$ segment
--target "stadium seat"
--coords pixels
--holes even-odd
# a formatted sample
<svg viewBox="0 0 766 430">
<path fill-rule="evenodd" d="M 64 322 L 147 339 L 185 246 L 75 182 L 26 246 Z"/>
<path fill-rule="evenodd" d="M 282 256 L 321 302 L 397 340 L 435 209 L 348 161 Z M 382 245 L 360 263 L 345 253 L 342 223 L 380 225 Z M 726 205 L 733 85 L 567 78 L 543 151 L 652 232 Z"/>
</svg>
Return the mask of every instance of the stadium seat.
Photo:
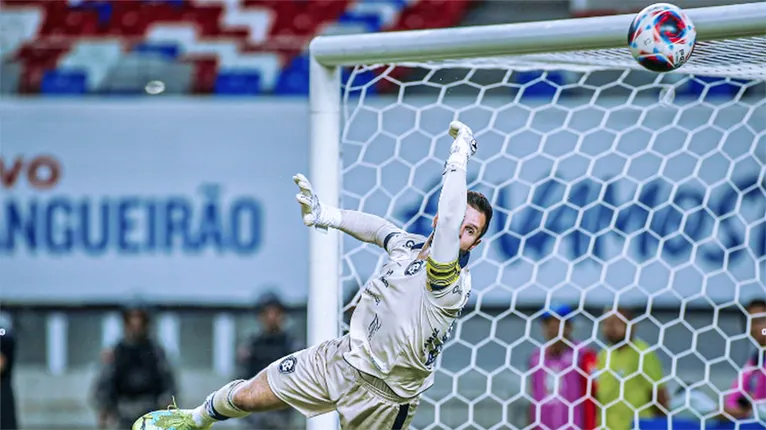
<svg viewBox="0 0 766 430">
<path fill-rule="evenodd" d="M 349 81 L 352 70 L 351 68 L 343 68 L 341 75 L 341 80 L 343 83 L 351 86 L 350 94 L 359 94 L 363 87 L 366 95 L 371 95 L 375 94 L 379 91 L 375 85 L 369 85 L 376 77 L 375 73 L 371 71 L 358 72 L 353 76 L 353 81 Z"/>
<path fill-rule="evenodd" d="M 561 73 L 553 71 L 548 71 L 546 76 L 542 71 L 531 71 L 529 72 L 519 72 L 515 73 L 515 83 L 523 85 L 523 97 L 540 98 L 550 98 L 556 93 L 559 86 L 565 84 L 564 77 Z"/>
<path fill-rule="evenodd" d="M 46 71 L 52 70 L 56 68 L 59 60 L 69 49 L 69 45 L 66 41 L 60 42 L 26 44 L 18 49 L 13 58 L 24 67 L 19 87 L 19 91 L 23 93 L 36 93 L 40 91 L 40 85 Z"/>
<path fill-rule="evenodd" d="M 144 42 L 138 44 L 133 47 L 132 52 L 141 55 L 147 55 L 153 57 L 157 57 L 164 58 L 168 60 L 174 60 L 179 57 L 180 49 L 177 44 L 171 42 L 167 43 Z"/>
<path fill-rule="evenodd" d="M 112 18 L 113 6 L 111 1 L 83 1 L 70 7 L 75 11 L 79 9 L 86 11 L 92 10 L 96 13 L 99 25 L 108 25 Z"/>
<path fill-rule="evenodd" d="M 184 23 L 185 24 L 153 24 L 148 27 L 145 38 L 146 43 L 153 44 L 173 44 L 179 47 L 179 52 L 181 55 L 184 51 L 183 47 L 194 44 L 198 37 L 197 30 L 193 25 Z"/>
<path fill-rule="evenodd" d="M 220 72 L 217 77 L 215 85 L 215 93 L 221 95 L 253 95 L 261 93 L 261 74 L 256 70 L 247 71 L 245 70 L 239 70 L 241 71 Z"/>
<path fill-rule="evenodd" d="M 174 7 L 182 7 L 187 0 L 140 0 L 144 3 L 153 4 L 159 3 L 163 3 Z M 200 2 L 200 0 L 196 1 Z"/>
<path fill-rule="evenodd" d="M 184 59 L 185 64 L 189 64 L 194 69 L 194 75 L 192 88 L 192 92 L 198 94 L 206 94 L 214 92 L 216 78 L 218 71 L 218 60 L 213 56 L 196 56 L 196 57 Z"/>
<path fill-rule="evenodd" d="M 363 28 L 363 32 L 376 32 L 380 30 L 382 25 L 381 18 L 378 16 L 373 14 L 345 13 L 338 20 L 338 25 L 342 26 L 346 24 L 359 25 Z"/>
<path fill-rule="evenodd" d="M 260 83 L 262 91 L 271 92 L 275 87 L 282 65 L 281 55 L 270 52 L 258 52 L 256 53 L 243 53 L 239 55 L 219 58 L 219 73 L 227 73 L 236 72 L 242 70 L 248 71 L 252 70 L 257 71 L 260 77 Z"/>
<path fill-rule="evenodd" d="M 13 94 L 18 92 L 21 72 L 21 66 L 16 63 L 0 63 L 0 94 Z"/>
<path fill-rule="evenodd" d="M 108 20 L 103 20 L 97 8 L 93 7 L 80 7 L 76 4 L 71 6 L 64 2 L 38 2 L 43 13 L 44 19 L 39 31 L 40 38 L 55 37 L 78 37 L 99 35 L 108 24 Z"/>
<path fill-rule="evenodd" d="M 4 59 L 13 56 L 19 48 L 25 43 L 35 38 L 42 24 L 43 16 L 43 11 L 39 8 L 30 7 L 16 10 L 3 10 L 0 14 L 0 26 L 3 30 L 3 43 L 0 43 L 0 59 Z"/>
<path fill-rule="evenodd" d="M 388 0 L 384 1 L 360 2 L 353 5 L 347 13 L 354 15 L 371 15 L 376 16 L 380 24 L 379 28 L 384 29 L 388 28 L 395 24 L 403 9 L 407 6 L 408 2 L 403 0 Z"/>
<path fill-rule="evenodd" d="M 274 90 L 275 94 L 288 95 L 307 95 L 309 88 L 308 76 L 309 66 L 309 59 L 307 55 L 301 55 L 296 57 L 286 66 L 282 70 Z"/>
<path fill-rule="evenodd" d="M 40 88 L 41 93 L 51 95 L 79 95 L 87 93 L 87 76 L 85 70 L 52 70 L 44 73 Z"/>
<path fill-rule="evenodd" d="M 69 69 L 84 70 L 88 79 L 88 89 L 94 89 L 99 87 L 109 70 L 122 57 L 122 44 L 117 41 L 111 41 L 107 39 L 98 41 L 81 41 L 75 44 L 69 53 L 60 60 L 59 69 Z"/>
<path fill-rule="evenodd" d="M 260 44 L 267 42 L 269 34 L 272 30 L 274 19 L 273 12 L 267 8 L 261 7 L 248 8 L 230 7 L 225 9 L 221 17 L 220 23 L 223 28 L 228 29 L 240 28 L 245 30 L 245 37 L 249 43 Z M 237 2 L 232 6 L 239 6 Z M 225 33 L 230 33 L 230 31 L 225 31 Z"/>
<path fill-rule="evenodd" d="M 98 89 L 99 93 L 119 95 L 143 94 L 146 90 L 147 84 L 154 81 L 158 81 L 164 84 L 164 94 L 183 94 L 191 91 L 194 69 L 192 65 L 182 63 L 168 62 L 161 58 L 153 58 L 131 54 L 114 64 Z"/>
</svg>

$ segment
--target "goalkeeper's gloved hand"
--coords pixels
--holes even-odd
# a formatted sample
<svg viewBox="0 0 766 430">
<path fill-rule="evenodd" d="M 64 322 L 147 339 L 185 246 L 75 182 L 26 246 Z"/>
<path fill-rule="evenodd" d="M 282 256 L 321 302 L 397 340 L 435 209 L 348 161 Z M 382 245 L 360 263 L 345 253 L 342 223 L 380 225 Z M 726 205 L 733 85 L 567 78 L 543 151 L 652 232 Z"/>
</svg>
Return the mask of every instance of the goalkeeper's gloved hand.
<svg viewBox="0 0 766 430">
<path fill-rule="evenodd" d="M 311 184 L 307 178 L 302 174 L 298 174 L 293 177 L 294 181 L 301 191 L 296 196 L 301 207 L 303 223 L 309 227 L 313 226 L 317 228 L 325 230 L 329 227 L 337 227 L 340 222 L 340 212 L 338 209 L 322 204 L 319 199 L 314 193 Z"/>
<path fill-rule="evenodd" d="M 451 121 L 449 129 L 449 133 L 454 139 L 450 149 L 450 156 L 447 162 L 447 166 L 452 165 L 465 169 L 467 162 L 477 151 L 477 142 L 473 135 L 472 130 L 466 125 L 459 121 Z"/>
</svg>

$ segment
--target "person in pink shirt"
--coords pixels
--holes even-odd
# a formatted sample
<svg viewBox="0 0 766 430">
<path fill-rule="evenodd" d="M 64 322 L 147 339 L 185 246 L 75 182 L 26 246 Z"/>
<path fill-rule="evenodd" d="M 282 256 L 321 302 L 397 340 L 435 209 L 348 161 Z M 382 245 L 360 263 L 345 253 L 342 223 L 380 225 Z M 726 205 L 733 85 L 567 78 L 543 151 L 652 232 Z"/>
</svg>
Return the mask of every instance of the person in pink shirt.
<svg viewBox="0 0 766 430">
<path fill-rule="evenodd" d="M 746 307 L 748 315 L 750 336 L 758 346 L 757 350 L 747 362 L 745 366 L 733 383 L 725 402 L 725 416 L 737 419 L 747 419 L 753 417 L 754 403 L 762 405 L 760 410 L 766 410 L 766 300 L 757 299 L 750 302 Z"/>
<path fill-rule="evenodd" d="M 533 400 L 530 410 L 530 423 L 534 425 L 533 429 L 550 430 L 594 429 L 596 425 L 595 387 L 590 376 L 597 366 L 597 353 L 591 349 L 580 345 L 571 338 L 572 326 L 571 319 L 573 312 L 569 306 L 558 305 L 545 312 L 541 317 L 546 344 L 532 353 L 529 363 L 531 374 L 532 396 Z"/>
</svg>

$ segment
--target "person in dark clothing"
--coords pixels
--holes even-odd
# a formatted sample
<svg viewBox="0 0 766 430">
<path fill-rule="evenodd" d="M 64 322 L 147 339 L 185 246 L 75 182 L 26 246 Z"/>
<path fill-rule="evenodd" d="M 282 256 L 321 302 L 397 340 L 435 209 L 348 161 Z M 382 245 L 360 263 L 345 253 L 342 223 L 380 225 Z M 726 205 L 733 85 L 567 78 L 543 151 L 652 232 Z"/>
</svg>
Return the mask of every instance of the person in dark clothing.
<svg viewBox="0 0 766 430">
<path fill-rule="evenodd" d="M 15 360 L 16 340 L 11 330 L 10 323 L 10 319 L 0 315 L 0 423 L 0 430 L 14 430 L 19 428 L 16 413 L 16 406 L 12 379 Z"/>
<path fill-rule="evenodd" d="M 238 354 L 239 377 L 246 380 L 252 378 L 274 361 L 294 351 L 302 349 L 301 345 L 285 330 L 285 307 L 277 295 L 273 293 L 268 293 L 260 298 L 256 306 L 262 331 L 247 340 L 240 348 Z M 280 430 L 294 428 L 291 423 L 293 414 L 290 408 L 266 413 L 252 414 L 242 420 L 243 428 L 253 430 Z"/>
<path fill-rule="evenodd" d="M 148 412 L 171 404 L 176 391 L 175 377 L 162 347 L 149 336 L 149 328 L 150 320 L 148 311 L 140 306 L 124 309 L 123 316 L 125 335 L 114 347 L 106 351 L 102 357 L 103 365 L 95 386 L 95 401 L 98 408 L 99 428 L 107 428 L 111 424 L 120 429 L 129 429 L 137 418 Z"/>
</svg>

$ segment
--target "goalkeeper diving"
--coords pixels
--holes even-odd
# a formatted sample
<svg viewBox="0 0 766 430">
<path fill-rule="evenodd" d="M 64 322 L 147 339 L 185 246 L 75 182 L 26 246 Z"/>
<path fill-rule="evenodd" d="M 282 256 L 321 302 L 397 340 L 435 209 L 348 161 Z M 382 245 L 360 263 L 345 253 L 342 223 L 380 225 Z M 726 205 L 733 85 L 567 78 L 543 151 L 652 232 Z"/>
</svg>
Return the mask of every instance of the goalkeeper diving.
<svg viewBox="0 0 766 430">
<path fill-rule="evenodd" d="M 361 241 L 378 245 L 388 253 L 389 258 L 379 271 L 362 287 L 350 324 L 349 333 L 279 359 L 250 380 L 234 380 L 208 396 L 203 404 L 194 409 L 171 409 L 151 412 L 138 419 L 133 429 L 147 428 L 183 430 L 208 429 L 217 422 L 261 412 L 293 407 L 309 418 L 336 410 L 343 429 L 402 429 L 408 427 L 414 416 L 421 394 L 433 385 L 436 361 L 454 325 L 469 297 L 471 289 L 470 272 L 465 268 L 471 251 L 479 244 L 489 225 L 493 211 L 489 202 L 481 193 L 467 190 L 466 169 L 468 161 L 476 153 L 477 143 L 469 127 L 453 120 L 448 131 L 454 140 L 444 170 L 437 214 L 433 221 L 434 231 L 427 237 L 407 233 L 386 220 L 370 214 L 323 205 L 303 174 L 293 177 L 300 190 L 297 199 L 302 209 L 303 222 L 307 226 L 338 229 Z"/>
</svg>

